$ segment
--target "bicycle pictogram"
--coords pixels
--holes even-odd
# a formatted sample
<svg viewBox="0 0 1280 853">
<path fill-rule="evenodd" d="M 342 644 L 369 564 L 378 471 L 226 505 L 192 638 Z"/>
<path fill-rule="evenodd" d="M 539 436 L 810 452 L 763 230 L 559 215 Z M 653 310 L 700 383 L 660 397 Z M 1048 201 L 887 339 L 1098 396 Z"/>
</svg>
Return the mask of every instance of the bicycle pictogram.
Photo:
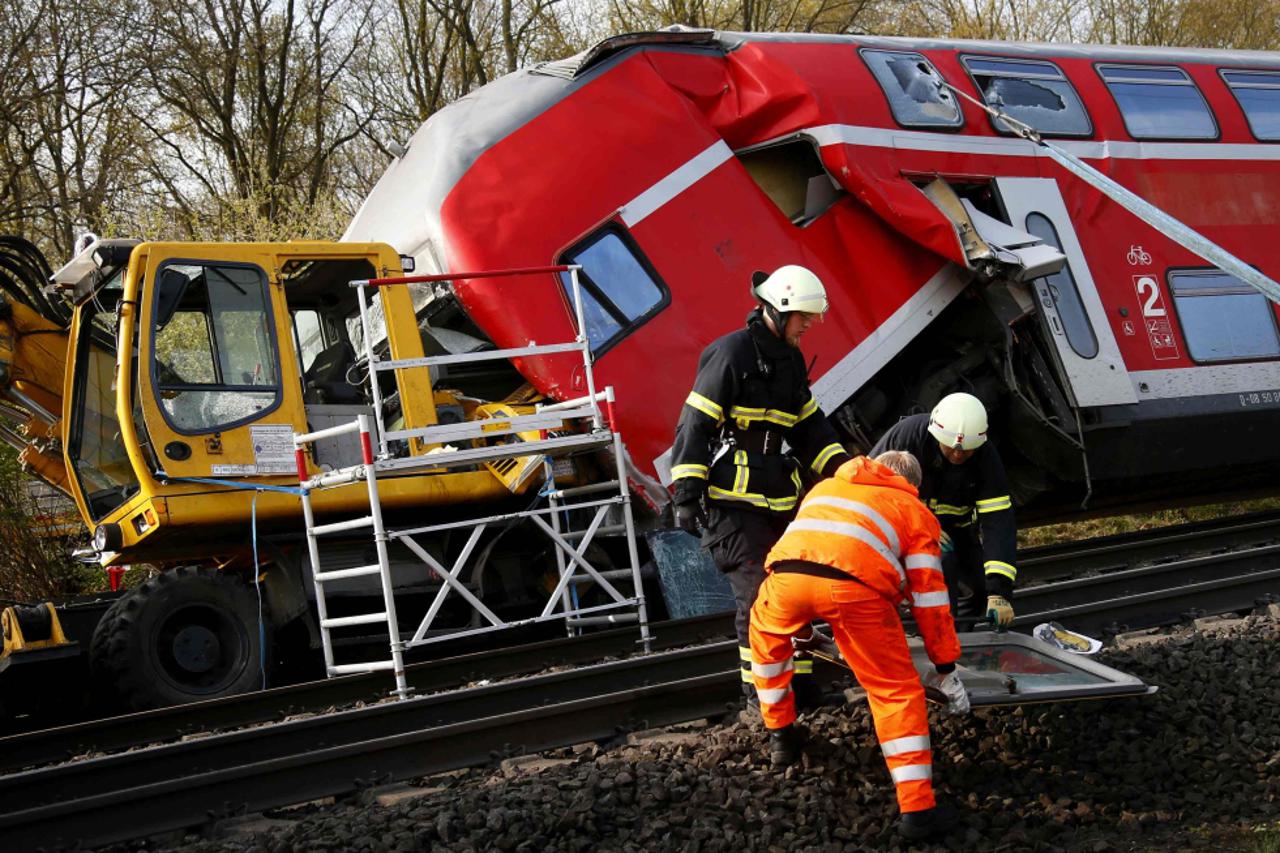
<svg viewBox="0 0 1280 853">
<path fill-rule="evenodd" d="M 1152 259 L 1150 254 L 1144 250 L 1142 246 L 1138 245 L 1131 245 L 1126 257 L 1128 263 L 1132 266 L 1142 265 L 1143 266 L 1150 265 Z"/>
</svg>

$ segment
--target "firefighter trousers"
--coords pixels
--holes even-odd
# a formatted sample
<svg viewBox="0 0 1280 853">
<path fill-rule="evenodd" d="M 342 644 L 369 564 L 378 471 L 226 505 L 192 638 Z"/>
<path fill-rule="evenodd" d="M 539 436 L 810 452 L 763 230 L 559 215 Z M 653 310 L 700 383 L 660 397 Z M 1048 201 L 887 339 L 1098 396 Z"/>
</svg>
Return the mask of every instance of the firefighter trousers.
<svg viewBox="0 0 1280 853">
<path fill-rule="evenodd" d="M 897 608 L 857 580 L 835 580 L 796 573 L 771 573 L 762 584 L 751 612 L 750 636 L 753 659 L 753 675 L 766 727 L 774 731 L 790 724 L 797 718 L 792 690 L 792 634 L 816 618 L 828 621 L 837 645 L 867 696 L 879 742 L 895 787 L 902 813 L 930 809 L 936 804 L 932 784 L 932 760 L 924 689 L 912 661 Z"/>
<path fill-rule="evenodd" d="M 713 559 L 730 584 L 735 599 L 735 626 L 739 647 L 738 656 L 744 693 L 751 697 L 755 694 L 751 672 L 751 653 L 749 629 L 751 609 L 759 588 L 765 577 L 764 558 L 786 529 L 789 519 L 785 516 L 724 508 L 712 504 L 708 527 L 704 538 Z M 812 675 L 812 659 L 805 655 L 796 662 L 798 676 L 806 678 Z M 815 685 L 808 688 L 817 691 Z"/>
</svg>

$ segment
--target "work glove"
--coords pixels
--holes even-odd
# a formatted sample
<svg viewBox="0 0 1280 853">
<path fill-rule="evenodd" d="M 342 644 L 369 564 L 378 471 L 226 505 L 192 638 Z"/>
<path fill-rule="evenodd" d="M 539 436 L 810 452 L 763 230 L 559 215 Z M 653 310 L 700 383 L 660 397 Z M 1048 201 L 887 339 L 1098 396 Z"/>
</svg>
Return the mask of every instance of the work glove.
<svg viewBox="0 0 1280 853">
<path fill-rule="evenodd" d="M 992 595 L 987 598 L 987 609 L 986 613 L 987 619 L 1000 629 L 1007 628 L 1014 620 L 1014 610 L 1011 604 L 1004 596 Z"/>
<path fill-rule="evenodd" d="M 957 671 L 953 671 L 946 674 L 940 674 L 935 671 L 926 676 L 925 686 L 934 688 L 941 692 L 946 698 L 948 703 L 948 713 L 955 715 L 960 715 L 968 713 L 970 709 L 970 700 Z"/>
<path fill-rule="evenodd" d="M 700 536 L 707 523 L 707 516 L 699 500 L 694 500 L 675 505 L 674 516 L 676 526 L 695 536 Z"/>
<path fill-rule="evenodd" d="M 827 658 L 840 659 L 841 655 L 833 639 L 810 625 L 810 633 L 807 637 L 793 636 L 792 640 L 795 651 L 800 652 L 816 653 Z"/>
<path fill-rule="evenodd" d="M 946 531 L 942 531 L 940 535 L 939 541 L 941 553 L 945 554 L 952 553 L 955 551 L 954 543 L 951 537 Z"/>
</svg>

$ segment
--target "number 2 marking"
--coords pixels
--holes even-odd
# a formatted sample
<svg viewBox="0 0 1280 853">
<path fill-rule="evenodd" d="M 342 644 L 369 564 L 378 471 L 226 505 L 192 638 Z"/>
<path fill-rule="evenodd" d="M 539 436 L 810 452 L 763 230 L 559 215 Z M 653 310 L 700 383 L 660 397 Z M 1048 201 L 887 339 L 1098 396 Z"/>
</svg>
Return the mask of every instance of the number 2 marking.
<svg viewBox="0 0 1280 853">
<path fill-rule="evenodd" d="M 1135 281 L 1140 298 L 1146 299 L 1143 305 L 1143 315 L 1149 317 L 1166 317 L 1166 309 L 1155 304 L 1159 298 L 1160 294 L 1157 282 L 1152 277 L 1142 276 Z"/>
</svg>

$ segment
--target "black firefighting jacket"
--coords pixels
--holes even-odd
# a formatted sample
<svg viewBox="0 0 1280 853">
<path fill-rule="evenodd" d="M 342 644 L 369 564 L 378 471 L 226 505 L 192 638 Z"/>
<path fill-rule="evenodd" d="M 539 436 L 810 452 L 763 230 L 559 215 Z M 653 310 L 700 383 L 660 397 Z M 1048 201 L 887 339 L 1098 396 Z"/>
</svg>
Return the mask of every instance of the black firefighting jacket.
<svg viewBox="0 0 1280 853">
<path fill-rule="evenodd" d="M 984 574 L 989 594 L 1010 597 L 1017 573 L 1014 563 L 1016 552 L 1016 524 L 1007 477 L 998 452 L 991 442 L 984 443 L 965 463 L 955 465 L 943 456 L 939 443 L 928 431 L 929 414 L 917 414 L 902 419 L 882 436 L 870 453 L 873 457 L 891 449 L 909 451 L 920 461 L 923 475 L 919 496 L 937 516 L 944 532 L 953 537 L 971 535 L 976 521 L 981 537 Z"/>
<path fill-rule="evenodd" d="M 796 457 L 781 452 L 784 439 L 794 454 L 822 476 L 829 476 L 849 458 L 810 391 L 803 355 L 768 329 L 758 308 L 748 315 L 746 326 L 711 343 L 702 353 L 692 392 L 688 395 L 678 420 L 672 459 L 672 474 L 677 505 L 696 500 L 704 493 L 712 505 L 784 514 L 795 511 L 803 486 Z"/>
</svg>

